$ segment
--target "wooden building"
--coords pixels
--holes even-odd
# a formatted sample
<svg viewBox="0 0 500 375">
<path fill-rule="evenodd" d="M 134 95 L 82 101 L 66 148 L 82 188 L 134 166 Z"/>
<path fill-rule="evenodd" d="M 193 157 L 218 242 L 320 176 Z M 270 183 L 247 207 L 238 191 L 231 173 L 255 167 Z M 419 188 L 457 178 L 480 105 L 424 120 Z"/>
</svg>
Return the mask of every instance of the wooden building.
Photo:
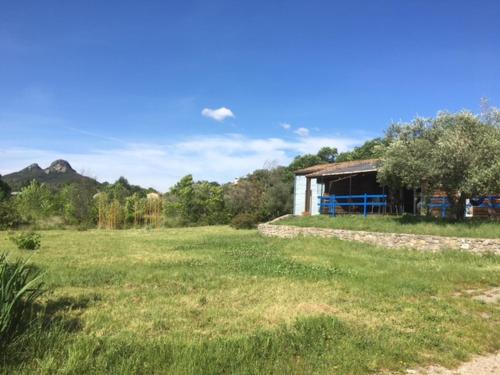
<svg viewBox="0 0 500 375">
<path fill-rule="evenodd" d="M 318 165 L 295 171 L 294 202 L 293 214 L 297 215 L 338 214 L 361 213 L 391 213 L 395 214 L 410 213 L 415 214 L 419 212 L 423 199 L 420 190 L 415 190 L 402 189 L 398 191 L 394 191 L 378 183 L 377 174 L 381 161 L 376 159 L 361 160 Z M 474 217 L 500 217 L 500 196 L 491 196 L 471 200 L 472 206 L 470 212 Z M 436 192 L 433 196 L 427 198 L 428 204 L 434 216 L 446 216 L 448 206 L 444 193 Z"/>
<path fill-rule="evenodd" d="M 396 192 L 391 191 L 377 182 L 377 173 L 380 163 L 379 159 L 370 159 L 318 165 L 295 171 L 294 208 L 294 215 L 314 215 L 322 213 L 327 213 L 327 209 L 319 204 L 322 198 L 334 196 L 339 197 L 352 197 L 344 199 L 344 204 L 340 204 L 334 209 L 337 214 L 362 212 L 363 208 L 358 197 L 366 194 L 370 197 L 376 197 L 385 196 L 386 205 L 376 204 L 369 204 L 374 201 L 380 202 L 382 198 L 372 199 L 368 204 L 369 213 L 412 213 L 416 212 L 418 197 L 413 191 L 404 189 Z"/>
</svg>

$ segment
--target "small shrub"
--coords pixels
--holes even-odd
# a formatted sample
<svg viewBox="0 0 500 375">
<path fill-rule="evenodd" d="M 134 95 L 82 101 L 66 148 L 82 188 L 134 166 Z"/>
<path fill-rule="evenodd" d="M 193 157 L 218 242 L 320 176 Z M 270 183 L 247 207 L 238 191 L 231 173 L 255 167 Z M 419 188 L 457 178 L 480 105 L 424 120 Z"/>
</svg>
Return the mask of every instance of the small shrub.
<svg viewBox="0 0 500 375">
<path fill-rule="evenodd" d="M 16 329 L 23 318 L 25 318 L 35 300 L 43 293 L 43 285 L 40 272 L 29 266 L 25 260 L 18 260 L 12 263 L 8 262 L 6 253 L 1 253 L 0 259 L 0 343 L 6 342 L 6 339 L 15 334 Z"/>
<path fill-rule="evenodd" d="M 37 233 L 32 231 L 30 232 L 21 232 L 16 235 L 12 235 L 10 238 L 17 246 L 20 249 L 31 250 L 35 250 L 40 248 L 41 242 L 41 236 Z"/>
<path fill-rule="evenodd" d="M 230 223 L 230 226 L 236 229 L 252 229 L 256 228 L 258 221 L 256 217 L 254 215 L 246 213 L 242 213 L 235 216 L 233 218 Z"/>
</svg>

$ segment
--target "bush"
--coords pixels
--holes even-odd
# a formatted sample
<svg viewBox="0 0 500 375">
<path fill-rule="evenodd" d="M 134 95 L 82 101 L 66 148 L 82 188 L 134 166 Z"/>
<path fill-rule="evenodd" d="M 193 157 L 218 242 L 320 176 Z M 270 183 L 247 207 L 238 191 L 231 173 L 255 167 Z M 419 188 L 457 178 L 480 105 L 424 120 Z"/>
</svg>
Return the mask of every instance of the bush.
<svg viewBox="0 0 500 375">
<path fill-rule="evenodd" d="M 13 228 L 17 226 L 21 223 L 21 219 L 19 215 L 11 201 L 0 201 L 0 230 L 3 230 Z"/>
<path fill-rule="evenodd" d="M 20 249 L 31 250 L 35 250 L 40 248 L 41 242 L 41 236 L 37 233 L 32 231 L 30 232 L 21 232 L 16 235 L 12 235 L 10 238 L 17 246 Z"/>
<path fill-rule="evenodd" d="M 238 214 L 234 216 L 230 223 L 230 226 L 236 229 L 252 229 L 256 228 L 258 222 L 257 217 L 253 215 L 248 213 L 241 213 L 243 214 Z"/>
<path fill-rule="evenodd" d="M 34 302 L 43 292 L 43 285 L 40 272 L 28 265 L 26 261 L 18 260 L 13 263 L 9 263 L 7 259 L 7 254 L 3 253 L 0 256 L 0 299 L 1 303 L 0 308 L 0 343 L 5 343 L 7 338 L 11 337 L 15 332 L 21 321 L 31 309 L 30 308 Z"/>
</svg>

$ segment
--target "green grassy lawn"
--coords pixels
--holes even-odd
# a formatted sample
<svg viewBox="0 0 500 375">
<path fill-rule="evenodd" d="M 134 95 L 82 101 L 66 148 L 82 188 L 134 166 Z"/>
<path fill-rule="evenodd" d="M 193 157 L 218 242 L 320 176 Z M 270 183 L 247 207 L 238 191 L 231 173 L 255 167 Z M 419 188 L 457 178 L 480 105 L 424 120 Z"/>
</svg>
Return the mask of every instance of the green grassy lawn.
<svg viewBox="0 0 500 375">
<path fill-rule="evenodd" d="M 373 215 L 365 218 L 361 215 L 348 215 L 332 217 L 325 215 L 318 215 L 306 217 L 293 217 L 276 222 L 277 225 L 293 225 L 303 227 L 314 227 L 338 229 L 346 229 L 379 232 L 402 233 L 420 234 L 446 236 L 488 238 L 500 238 L 500 221 L 482 220 L 467 220 L 463 222 L 455 222 L 432 218 L 408 216 Z"/>
<path fill-rule="evenodd" d="M 492 352 L 500 349 L 500 311 L 497 306 L 473 300 L 464 290 L 483 290 L 500 285 L 500 262 L 498 256 L 479 256 L 456 251 L 433 253 L 386 249 L 333 239 L 307 238 L 288 240 L 261 237 L 256 231 L 236 231 L 224 226 L 186 229 L 106 231 L 42 231 L 42 249 L 32 253 L 16 251 L 4 232 L 0 232 L 0 250 L 9 250 L 12 257 L 32 255 L 31 262 L 46 272 L 45 281 L 50 291 L 42 301 L 44 321 L 35 324 L 35 329 L 21 336 L 0 353 L 0 368 L 2 373 L 143 373 L 253 374 L 270 373 L 318 373 L 361 374 L 379 372 L 403 372 L 407 368 L 432 364 L 454 365 L 476 353 Z"/>
</svg>

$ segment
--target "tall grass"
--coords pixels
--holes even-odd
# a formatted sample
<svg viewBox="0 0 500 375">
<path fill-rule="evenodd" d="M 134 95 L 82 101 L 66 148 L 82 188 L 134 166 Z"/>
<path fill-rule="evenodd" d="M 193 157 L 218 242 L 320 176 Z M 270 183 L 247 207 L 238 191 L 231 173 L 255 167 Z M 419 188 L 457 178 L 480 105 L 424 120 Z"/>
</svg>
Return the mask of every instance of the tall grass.
<svg viewBox="0 0 500 375">
<path fill-rule="evenodd" d="M 1 343 L 5 343 L 7 339 L 14 335 L 16 330 L 34 302 L 43 292 L 43 284 L 41 280 L 41 273 L 29 265 L 26 260 L 17 260 L 13 262 L 9 262 L 8 257 L 6 253 L 2 253 L 0 257 L 0 335 Z"/>
</svg>

